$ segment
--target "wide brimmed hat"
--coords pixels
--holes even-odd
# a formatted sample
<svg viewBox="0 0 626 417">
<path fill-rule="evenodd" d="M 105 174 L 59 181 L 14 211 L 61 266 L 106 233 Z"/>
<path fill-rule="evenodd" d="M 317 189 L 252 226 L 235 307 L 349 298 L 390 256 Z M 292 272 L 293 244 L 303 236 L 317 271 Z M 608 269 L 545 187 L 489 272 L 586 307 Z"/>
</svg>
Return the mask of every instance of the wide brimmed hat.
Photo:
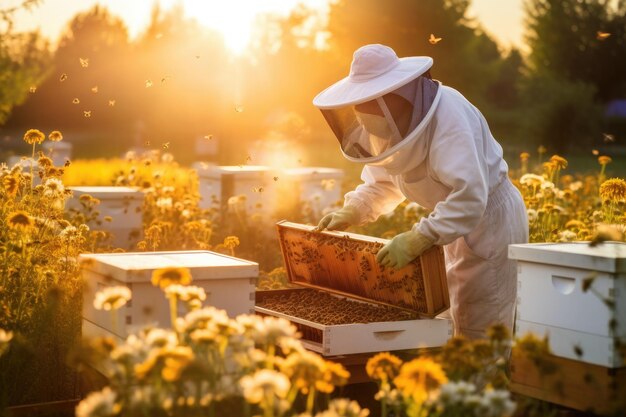
<svg viewBox="0 0 626 417">
<path fill-rule="evenodd" d="M 425 73 L 433 64 L 433 58 L 425 56 L 421 56 L 398 58 L 394 50 L 384 45 L 376 44 L 370 44 L 362 47 L 355 51 L 349 75 L 324 90 L 313 99 L 313 104 L 320 109 L 331 109 L 361 103 L 381 96 L 392 91 Z"/>
</svg>

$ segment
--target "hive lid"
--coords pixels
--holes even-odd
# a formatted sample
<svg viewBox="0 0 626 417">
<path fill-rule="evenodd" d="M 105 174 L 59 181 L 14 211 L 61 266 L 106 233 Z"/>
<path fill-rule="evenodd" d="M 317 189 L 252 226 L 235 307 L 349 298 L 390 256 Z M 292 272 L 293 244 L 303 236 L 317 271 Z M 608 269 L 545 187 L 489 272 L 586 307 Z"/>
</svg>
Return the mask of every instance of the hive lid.
<svg viewBox="0 0 626 417">
<path fill-rule="evenodd" d="M 72 186 L 67 188 L 72 190 L 75 196 L 79 196 L 85 194 L 91 195 L 93 197 L 101 200 L 126 198 L 131 199 L 143 199 L 144 196 L 142 192 L 137 188 L 121 186 Z"/>
<path fill-rule="evenodd" d="M 402 269 L 386 268 L 379 265 L 376 261 L 376 255 L 381 246 L 389 240 L 345 232 L 315 232 L 313 226 L 282 221 L 277 224 L 280 243 L 289 281 L 300 286 L 313 288 L 362 300 L 391 306 L 418 313 L 420 316 L 432 318 L 449 307 L 449 300 L 442 247 L 437 246 L 426 252 L 420 257 Z"/>
<path fill-rule="evenodd" d="M 572 242 L 570 243 L 538 243 L 509 245 L 509 258 L 524 261 L 563 266 L 608 273 L 626 273 L 626 243 L 618 242 L 605 242 L 593 247 L 589 246 L 589 242 Z"/>
<path fill-rule="evenodd" d="M 270 178 L 278 174 L 278 171 L 268 166 L 256 165 L 245 165 L 223 166 L 216 166 L 208 166 L 198 170 L 198 175 L 201 177 L 208 177 L 213 178 L 225 176 L 230 176 L 239 179 L 254 179 L 254 180 L 265 177 Z"/>
<path fill-rule="evenodd" d="M 256 278 L 258 274 L 258 264 L 253 262 L 209 251 L 173 251 L 169 252 L 137 252 L 94 254 L 86 254 L 80 255 L 81 264 L 83 269 L 124 282 L 150 282 L 153 270 L 170 267 L 188 268 L 192 275 L 193 279 L 218 279 L 241 278 Z"/>
</svg>

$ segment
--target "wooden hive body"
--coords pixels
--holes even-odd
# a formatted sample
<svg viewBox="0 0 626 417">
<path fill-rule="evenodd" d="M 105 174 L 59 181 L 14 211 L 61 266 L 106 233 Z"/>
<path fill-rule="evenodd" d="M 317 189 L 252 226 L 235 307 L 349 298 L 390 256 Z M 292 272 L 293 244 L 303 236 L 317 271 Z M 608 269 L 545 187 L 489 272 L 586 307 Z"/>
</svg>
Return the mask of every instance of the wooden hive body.
<svg viewBox="0 0 626 417">
<path fill-rule="evenodd" d="M 347 302 L 351 301 L 369 304 L 384 311 L 395 310 L 403 319 L 391 321 L 374 321 L 370 318 L 363 323 L 358 317 L 352 323 L 329 324 L 322 318 L 314 320 L 263 307 L 274 297 L 303 290 L 293 289 L 280 292 L 267 291 L 257 292 L 257 313 L 287 318 L 298 327 L 308 347 L 325 355 L 336 355 L 440 346 L 448 340 L 452 333 L 451 320 L 434 317 L 449 307 L 448 293 L 442 249 L 438 247 L 433 248 L 401 270 L 381 267 L 375 259 L 378 250 L 387 240 L 343 232 L 313 232 L 314 227 L 288 222 L 279 222 L 278 229 L 280 242 L 289 280 L 296 285 L 340 297 L 345 297 Z M 407 312 L 413 315 L 412 319 L 406 319 Z"/>
</svg>

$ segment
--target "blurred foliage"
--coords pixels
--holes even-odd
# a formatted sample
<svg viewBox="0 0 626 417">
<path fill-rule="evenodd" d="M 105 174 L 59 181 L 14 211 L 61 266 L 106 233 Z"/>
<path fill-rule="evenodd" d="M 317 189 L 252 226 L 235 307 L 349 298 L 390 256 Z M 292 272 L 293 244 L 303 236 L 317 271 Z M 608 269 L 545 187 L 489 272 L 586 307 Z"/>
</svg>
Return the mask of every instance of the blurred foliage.
<svg viewBox="0 0 626 417">
<path fill-rule="evenodd" d="M 603 0 L 528 0 L 526 4 L 527 41 L 530 48 L 527 77 L 524 81 L 522 106 L 528 137 L 535 138 L 535 144 L 553 145 L 556 152 L 563 153 L 569 150 L 587 148 L 602 138 L 603 128 L 615 127 L 603 121 L 602 109 L 610 100 L 626 97 L 626 44 L 626 2 Z"/>
<path fill-rule="evenodd" d="M 13 26 L 14 14 L 23 9 L 29 10 L 36 6 L 41 0 L 24 0 L 11 7 L 6 5 L 0 6 L 0 126 L 7 120 L 14 106 L 20 104 L 25 101 L 32 87 L 41 81 L 45 75 L 50 59 L 50 53 L 48 49 L 48 44 L 37 32 L 29 33 L 16 33 Z"/>
</svg>

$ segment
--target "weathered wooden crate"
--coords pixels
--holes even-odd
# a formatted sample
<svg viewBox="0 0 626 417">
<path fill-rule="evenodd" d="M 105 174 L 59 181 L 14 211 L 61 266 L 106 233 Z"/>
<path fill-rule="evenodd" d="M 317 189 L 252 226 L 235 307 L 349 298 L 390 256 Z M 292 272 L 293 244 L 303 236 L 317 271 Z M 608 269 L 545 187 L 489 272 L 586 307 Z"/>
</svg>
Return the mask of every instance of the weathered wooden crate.
<svg viewBox="0 0 626 417">
<path fill-rule="evenodd" d="M 555 355 L 608 367 L 623 367 L 624 361 L 616 347 L 620 340 L 626 343 L 626 244 L 617 242 L 607 242 L 592 248 L 586 242 L 576 243 L 527 244 L 509 245 L 509 257 L 518 261 L 518 297 L 516 323 L 516 333 L 521 334 L 532 332 L 548 336 L 551 350 Z"/>
<path fill-rule="evenodd" d="M 249 314 L 254 312 L 255 283 L 258 277 L 258 264 L 248 261 L 208 251 L 175 251 L 171 252 L 136 252 L 101 254 L 85 254 L 80 256 L 83 278 L 85 283 L 83 311 L 83 333 L 87 335 L 108 334 L 115 334 L 121 337 L 150 324 L 166 327 L 170 326 L 169 304 L 162 290 L 151 284 L 151 277 L 154 270 L 169 267 L 184 267 L 190 270 L 192 277 L 192 285 L 204 288 L 207 294 L 207 300 L 203 303 L 224 310 L 232 317 L 241 314 Z M 113 329 L 111 312 L 96 310 L 93 306 L 94 294 L 106 286 L 127 285 L 132 291 L 132 301 L 117 311 L 117 329 Z"/>
<path fill-rule="evenodd" d="M 266 214 L 270 213 L 275 209 L 276 199 L 276 190 L 274 178 L 280 175 L 269 167 L 261 166 L 214 166 L 208 165 L 203 167 L 196 167 L 199 178 L 199 189 L 201 196 L 201 208 L 221 207 L 226 207 L 230 198 L 244 195 L 246 197 L 243 205 L 248 213 L 255 213 Z"/>
<path fill-rule="evenodd" d="M 97 219 L 88 223 L 89 227 L 96 230 L 103 230 L 109 232 L 113 235 L 113 245 L 120 248 L 130 249 L 135 247 L 141 236 L 143 214 L 142 209 L 144 194 L 138 189 L 120 186 L 75 186 L 70 188 L 73 194 L 73 198 L 67 202 L 68 208 L 82 210 L 79 200 L 82 195 L 89 195 L 100 200 L 100 204 L 95 209 L 100 213 Z M 104 221 L 108 215 L 111 221 Z"/>
<path fill-rule="evenodd" d="M 623 412 L 626 406 L 626 368 L 612 368 L 600 366 L 553 355 L 543 356 L 540 362 L 514 347 L 511 358 L 511 377 L 510 390 L 515 393 L 583 411 L 589 411 L 600 414 L 623 415 L 615 412 Z"/>
<path fill-rule="evenodd" d="M 401 270 L 382 267 L 375 261 L 376 253 L 387 240 L 343 232 L 313 232 L 314 227 L 288 222 L 279 222 L 278 229 L 280 242 L 289 280 L 298 286 L 345 298 L 346 302 L 366 303 L 376 307 L 396 310 L 399 316 L 411 315 L 410 320 L 355 322 L 343 324 L 323 324 L 324 319 L 312 320 L 262 307 L 266 299 L 280 293 L 269 291 L 257 292 L 257 313 L 287 318 L 298 327 L 308 348 L 327 356 L 439 346 L 445 344 L 452 334 L 451 320 L 435 317 L 449 307 L 448 293 L 442 247 L 436 247 L 430 250 Z"/>
<path fill-rule="evenodd" d="M 342 200 L 342 182 L 344 175 L 343 170 L 339 169 L 320 167 L 302 167 L 298 168 L 284 169 L 284 175 L 299 197 L 300 201 L 307 202 L 312 205 L 315 210 L 320 213 L 327 208 L 337 204 L 338 201 Z"/>
</svg>

